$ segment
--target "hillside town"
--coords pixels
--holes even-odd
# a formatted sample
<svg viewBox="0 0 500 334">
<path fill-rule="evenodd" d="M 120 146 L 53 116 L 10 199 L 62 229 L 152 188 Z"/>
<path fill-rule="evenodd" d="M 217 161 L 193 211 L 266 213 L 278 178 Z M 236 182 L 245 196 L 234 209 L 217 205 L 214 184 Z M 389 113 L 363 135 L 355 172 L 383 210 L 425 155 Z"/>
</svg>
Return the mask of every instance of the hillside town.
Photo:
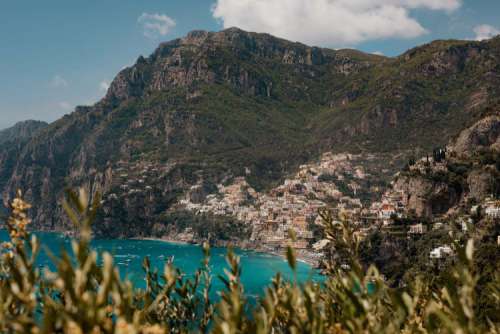
<svg viewBox="0 0 500 334">
<path fill-rule="evenodd" d="M 251 227 L 251 237 L 246 244 L 250 247 L 269 252 L 280 253 L 290 245 L 294 247 L 301 258 L 315 264 L 323 256 L 322 251 L 329 244 L 316 232 L 322 227 L 322 220 L 319 213 L 324 208 L 334 212 L 335 216 L 341 214 L 356 226 L 356 236 L 363 239 L 376 229 L 399 230 L 395 223 L 415 216 L 407 190 L 398 186 L 392 169 L 384 169 L 376 155 L 333 154 L 325 152 L 318 161 L 300 166 L 297 172 L 286 179 L 278 186 L 266 192 L 256 192 L 243 176 L 236 177 L 218 185 L 208 194 L 201 183 L 192 186 L 177 203 L 173 210 L 186 210 L 196 215 L 209 215 L 233 218 Z M 163 166 L 152 164 L 131 165 L 126 162 L 120 162 L 118 168 L 114 170 L 113 187 L 115 191 L 108 194 L 104 201 L 109 204 L 119 200 L 130 202 L 142 198 L 137 205 L 144 205 L 159 192 L 156 185 L 160 179 L 172 171 L 175 166 Z M 472 207 L 471 212 L 463 212 L 453 218 L 461 223 L 462 229 L 466 229 L 475 210 L 481 207 L 485 215 L 492 219 L 500 219 L 500 201 L 493 198 L 488 198 Z M 416 220 L 404 228 L 404 233 L 409 236 L 417 236 L 444 227 L 440 221 L 427 222 Z M 444 170 L 446 164 L 441 161 L 434 161 L 432 157 L 426 157 L 408 166 L 408 173 L 424 173 L 431 165 L 434 172 Z M 190 226 L 175 233 L 175 240 L 188 243 L 199 242 L 199 238 Z M 428 256 L 433 259 L 449 256 L 451 253 L 440 248 Z M 293 242 L 290 235 L 291 231 L 294 235 Z M 164 238 L 172 239 L 171 235 Z"/>
<path fill-rule="evenodd" d="M 197 214 L 207 214 L 232 216 L 252 226 L 251 241 L 262 249 L 269 251 L 277 251 L 291 245 L 305 258 L 312 260 L 322 256 L 319 251 L 323 243 L 313 235 L 314 225 L 321 225 L 320 210 L 328 208 L 341 212 L 360 223 L 363 217 L 371 216 L 375 220 L 388 220 L 394 212 L 403 212 L 400 202 L 390 197 L 385 198 L 380 202 L 373 203 L 369 210 L 365 208 L 367 204 L 358 196 L 361 188 L 373 177 L 361 163 L 367 159 L 376 160 L 371 156 L 365 157 L 358 155 L 325 153 L 317 163 L 301 165 L 297 173 L 283 182 L 283 184 L 266 193 L 256 192 L 243 177 L 236 178 L 228 185 L 218 184 L 218 193 L 208 195 L 204 201 L 198 202 L 192 200 L 192 194 L 196 194 L 200 185 L 193 186 L 184 199 L 179 202 L 186 209 Z M 382 194 L 383 187 L 373 187 L 370 192 Z M 295 232 L 295 241 L 291 242 L 290 229 Z"/>
<path fill-rule="evenodd" d="M 184 199 L 178 203 L 193 213 L 232 216 L 252 226 L 252 236 L 250 241 L 263 250 L 278 252 L 291 244 L 303 258 L 312 262 L 322 257 L 321 251 L 328 243 L 324 240 L 319 240 L 314 234 L 315 226 L 321 226 L 322 222 L 319 213 L 322 209 L 328 209 L 345 216 L 357 226 L 356 234 L 360 238 L 365 238 L 373 229 L 393 229 L 395 221 L 405 219 L 415 214 L 408 207 L 408 199 L 403 188 L 399 189 L 392 184 L 385 187 L 372 187 L 368 190 L 377 196 L 368 200 L 362 198 L 362 190 L 374 176 L 366 168 L 366 161 L 375 158 L 358 155 L 325 153 L 317 163 L 306 164 L 301 166 L 296 174 L 286 180 L 279 186 L 266 193 L 260 193 L 254 190 L 243 177 L 237 177 L 228 185 L 219 184 L 217 193 L 208 195 L 204 201 L 191 201 L 191 194 L 197 193 L 200 185 L 193 186 Z M 417 221 L 405 228 L 407 236 L 423 235 L 432 229 L 440 229 L 444 224 L 437 222 L 431 225 Z M 485 214 L 492 219 L 500 218 L 500 201 L 489 198 L 483 204 Z M 429 258 L 440 258 L 451 254 L 446 244 L 429 254 Z M 423 169 L 424 163 L 429 162 L 429 158 L 420 160 L 410 167 L 413 171 Z M 466 230 L 466 226 L 471 220 L 469 213 L 456 218 L 462 222 L 462 228 Z M 434 168 L 438 170 L 443 168 L 443 163 L 433 163 Z M 290 230 L 294 230 L 294 242 L 290 237 Z M 182 235 L 192 237 L 192 234 L 185 233 Z"/>
</svg>

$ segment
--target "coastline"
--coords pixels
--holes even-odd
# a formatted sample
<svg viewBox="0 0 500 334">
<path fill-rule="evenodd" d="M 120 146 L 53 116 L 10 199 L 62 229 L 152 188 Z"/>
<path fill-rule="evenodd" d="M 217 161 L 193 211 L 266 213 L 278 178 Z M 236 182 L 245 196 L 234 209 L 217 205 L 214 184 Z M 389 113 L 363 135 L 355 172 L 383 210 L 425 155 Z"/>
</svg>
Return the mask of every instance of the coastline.
<svg viewBox="0 0 500 334">
<path fill-rule="evenodd" d="M 129 240 L 140 240 L 155 241 L 173 244 L 178 245 L 202 245 L 196 242 L 191 242 L 176 240 L 168 238 L 142 237 L 134 237 Z M 252 251 L 256 252 L 275 256 L 287 260 L 286 254 L 286 250 L 278 251 L 264 248 L 244 247 L 239 247 L 235 247 L 247 251 Z M 300 254 L 300 251 L 296 253 L 296 257 L 297 261 L 308 265 L 314 269 L 318 269 L 319 265 L 319 261 L 311 258 L 303 254 Z M 224 246 L 214 246 L 217 247 L 226 247 Z"/>
<path fill-rule="evenodd" d="M 130 240 L 137 240 L 152 241 L 156 241 L 173 244 L 180 245 L 200 245 L 197 243 L 191 243 L 184 241 L 175 240 L 171 239 L 160 238 L 148 237 L 135 237 L 131 238 L 127 238 Z"/>
<path fill-rule="evenodd" d="M 269 249 L 263 247 L 259 248 L 253 247 L 242 247 L 237 244 L 236 248 L 247 251 L 251 251 L 259 253 L 271 255 L 282 258 L 283 260 L 287 260 L 286 254 L 286 250 L 284 249 L 280 251 Z M 127 239 L 131 240 L 135 240 L 154 241 L 173 244 L 174 245 L 196 245 L 201 246 L 201 244 L 197 242 L 190 242 L 168 238 L 142 237 L 135 237 Z M 320 263 L 318 259 L 314 259 L 304 254 L 300 254 L 302 251 L 296 251 L 296 261 L 309 265 L 313 269 L 319 269 L 319 263 Z M 56 231 L 39 231 L 46 233 L 56 233 L 66 235 L 64 232 Z M 227 248 L 227 246 L 214 246 L 216 247 Z M 4 229 L 0 227 L 0 230 Z"/>
</svg>

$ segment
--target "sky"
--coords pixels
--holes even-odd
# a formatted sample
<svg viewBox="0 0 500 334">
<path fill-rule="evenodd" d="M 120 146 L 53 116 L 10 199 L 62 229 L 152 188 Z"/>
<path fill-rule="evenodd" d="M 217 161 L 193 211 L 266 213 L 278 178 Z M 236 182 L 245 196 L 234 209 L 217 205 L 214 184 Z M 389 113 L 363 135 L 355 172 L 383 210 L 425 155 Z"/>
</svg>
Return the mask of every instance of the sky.
<svg viewBox="0 0 500 334">
<path fill-rule="evenodd" d="M 104 96 L 110 82 L 123 67 L 132 65 L 140 55 L 148 56 L 161 42 L 184 36 L 191 30 L 204 30 L 215 31 L 234 26 L 251 31 L 264 32 L 310 45 L 333 48 L 355 48 L 367 52 L 395 56 L 410 48 L 437 39 L 486 39 L 500 33 L 500 0 L 177 0 L 44 0 L 5 0 L 0 2 L 0 130 L 20 121 L 30 119 L 42 120 L 50 122 L 74 110 L 76 105 L 92 105 Z"/>
</svg>

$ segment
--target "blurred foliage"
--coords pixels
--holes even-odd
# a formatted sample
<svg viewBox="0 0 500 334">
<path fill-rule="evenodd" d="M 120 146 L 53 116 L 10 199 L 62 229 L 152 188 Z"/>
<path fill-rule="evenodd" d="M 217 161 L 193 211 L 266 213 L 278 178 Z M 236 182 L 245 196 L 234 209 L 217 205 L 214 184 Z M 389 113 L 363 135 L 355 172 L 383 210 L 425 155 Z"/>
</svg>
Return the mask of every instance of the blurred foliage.
<svg viewBox="0 0 500 334">
<path fill-rule="evenodd" d="M 225 286 L 216 302 L 210 299 L 211 276 L 209 263 L 210 251 L 207 245 L 202 248 L 205 256 L 196 273 L 189 278 L 167 261 L 162 272 L 152 269 L 148 258 L 144 259 L 146 289 L 135 289 L 129 281 L 121 279 L 109 253 L 100 255 L 90 247 L 91 227 L 100 199 L 97 194 L 91 201 L 84 192 L 76 193 L 69 191 L 63 206 L 70 220 L 77 226 L 80 233 L 72 243 L 72 254 L 65 253 L 59 258 L 53 258 L 57 271 L 40 273 L 34 264 L 40 246 L 36 237 L 29 234 L 26 228 L 30 222 L 25 213 L 29 206 L 19 194 L 12 204 L 12 215 L 7 224 L 12 241 L 3 245 L 0 263 L 0 332 L 5 333 L 241 333 L 499 333 L 500 324 L 487 319 L 480 322 L 476 305 L 475 287 L 481 278 L 474 269 L 474 242 L 470 240 L 454 242 L 456 262 L 447 280 L 439 288 L 416 276 L 412 284 L 403 289 L 394 289 L 388 286 L 375 266 L 364 268 L 359 261 L 360 243 L 344 216 L 338 222 L 329 211 L 322 212 L 325 234 L 331 245 L 331 251 L 325 262 L 327 279 L 324 283 L 309 282 L 300 284 L 294 278 L 290 281 L 277 274 L 263 296 L 254 303 L 247 299 L 240 279 L 242 270 L 239 259 L 230 248 L 227 256 L 228 268 L 220 278 Z M 497 269 L 496 278 L 489 291 L 498 309 L 500 298 L 500 276 Z M 291 269 L 295 270 L 296 260 L 294 248 L 287 249 L 287 258 Z"/>
</svg>

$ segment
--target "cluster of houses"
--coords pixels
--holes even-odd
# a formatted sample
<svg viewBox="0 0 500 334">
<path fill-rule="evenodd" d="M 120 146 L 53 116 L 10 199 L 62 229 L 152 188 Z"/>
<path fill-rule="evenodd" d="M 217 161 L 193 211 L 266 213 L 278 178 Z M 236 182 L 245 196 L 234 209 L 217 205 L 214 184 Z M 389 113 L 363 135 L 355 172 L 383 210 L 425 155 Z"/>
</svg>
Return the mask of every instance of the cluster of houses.
<svg viewBox="0 0 500 334">
<path fill-rule="evenodd" d="M 337 154 L 325 153 L 317 163 L 302 165 L 294 176 L 285 180 L 283 184 L 266 193 L 256 192 L 246 181 L 244 177 L 235 178 L 230 185 L 218 184 L 218 193 L 209 195 L 202 201 L 193 200 L 193 194 L 197 193 L 201 185 L 194 186 L 180 203 L 186 209 L 199 214 L 208 213 L 216 215 L 229 215 L 252 226 L 252 234 L 251 241 L 263 248 L 275 250 L 291 245 L 302 252 L 309 250 L 313 252 L 314 241 L 313 228 L 315 224 L 322 224 L 318 212 L 324 208 L 333 208 L 336 212 L 340 212 L 357 222 L 361 222 L 363 217 L 369 216 L 378 221 L 388 221 L 395 215 L 402 215 L 404 209 L 401 205 L 401 200 L 392 196 L 387 196 L 379 203 L 374 204 L 370 209 L 365 209 L 363 203 L 357 195 L 361 182 L 369 175 L 361 164 L 356 164 L 356 160 L 361 157 L 348 154 Z M 291 242 L 290 230 L 294 231 L 295 241 Z M 338 182 L 342 182 L 348 191 L 339 188 Z M 367 233 L 369 227 L 362 230 Z"/>
<path fill-rule="evenodd" d="M 309 224 L 315 220 L 318 210 L 327 204 L 318 200 L 309 200 L 300 192 L 290 190 L 295 187 L 290 184 L 283 193 L 262 194 L 258 193 L 242 178 L 237 178 L 228 186 L 218 185 L 219 193 L 208 195 L 203 203 L 194 203 L 190 200 L 190 196 L 180 202 L 186 209 L 200 214 L 207 213 L 218 215 L 228 215 L 253 226 L 252 241 L 261 242 L 271 247 L 279 247 L 286 246 L 289 241 L 289 230 L 293 229 L 298 237 L 295 246 L 299 248 L 308 248 L 308 241 L 313 238 L 312 233 L 309 229 Z"/>
<path fill-rule="evenodd" d="M 199 213 L 210 213 L 216 215 L 229 215 L 249 224 L 253 227 L 252 240 L 272 248 L 284 247 L 290 243 L 289 230 L 295 230 L 296 240 L 293 245 L 299 249 L 309 248 L 314 235 L 309 226 L 315 223 L 318 218 L 318 210 L 327 207 L 327 201 L 334 199 L 345 205 L 362 207 L 359 200 L 345 195 L 341 192 L 332 180 L 344 178 L 345 172 L 354 173 L 359 177 L 364 177 L 362 168 L 352 169 L 349 155 L 339 155 L 325 154 L 319 163 L 301 166 L 298 173 L 292 178 L 285 180 L 283 184 L 268 193 L 258 193 L 249 185 L 243 177 L 236 178 L 230 185 L 218 185 L 218 194 L 209 194 L 202 203 L 194 203 L 190 195 L 180 202 L 186 209 Z M 322 180 L 320 175 L 329 175 L 328 180 Z M 194 193 L 199 186 L 194 186 L 192 190 Z M 352 188 L 356 190 L 356 185 L 352 183 Z"/>
<path fill-rule="evenodd" d="M 126 161 L 119 161 L 116 168 L 113 171 L 112 183 L 109 187 L 115 191 L 108 194 L 108 199 L 117 199 L 118 197 L 129 196 L 136 194 L 146 194 L 153 190 L 153 185 L 158 183 L 157 180 L 169 170 L 173 166 L 158 165 L 150 163 L 139 162 L 132 164 Z"/>
<path fill-rule="evenodd" d="M 399 192 L 392 190 L 388 190 L 382 197 L 380 201 L 376 201 L 371 203 L 369 211 L 369 216 L 373 217 L 377 219 L 382 222 L 384 226 L 390 225 L 395 217 L 402 218 L 406 213 L 406 208 L 403 201 L 403 194 Z"/>
</svg>

